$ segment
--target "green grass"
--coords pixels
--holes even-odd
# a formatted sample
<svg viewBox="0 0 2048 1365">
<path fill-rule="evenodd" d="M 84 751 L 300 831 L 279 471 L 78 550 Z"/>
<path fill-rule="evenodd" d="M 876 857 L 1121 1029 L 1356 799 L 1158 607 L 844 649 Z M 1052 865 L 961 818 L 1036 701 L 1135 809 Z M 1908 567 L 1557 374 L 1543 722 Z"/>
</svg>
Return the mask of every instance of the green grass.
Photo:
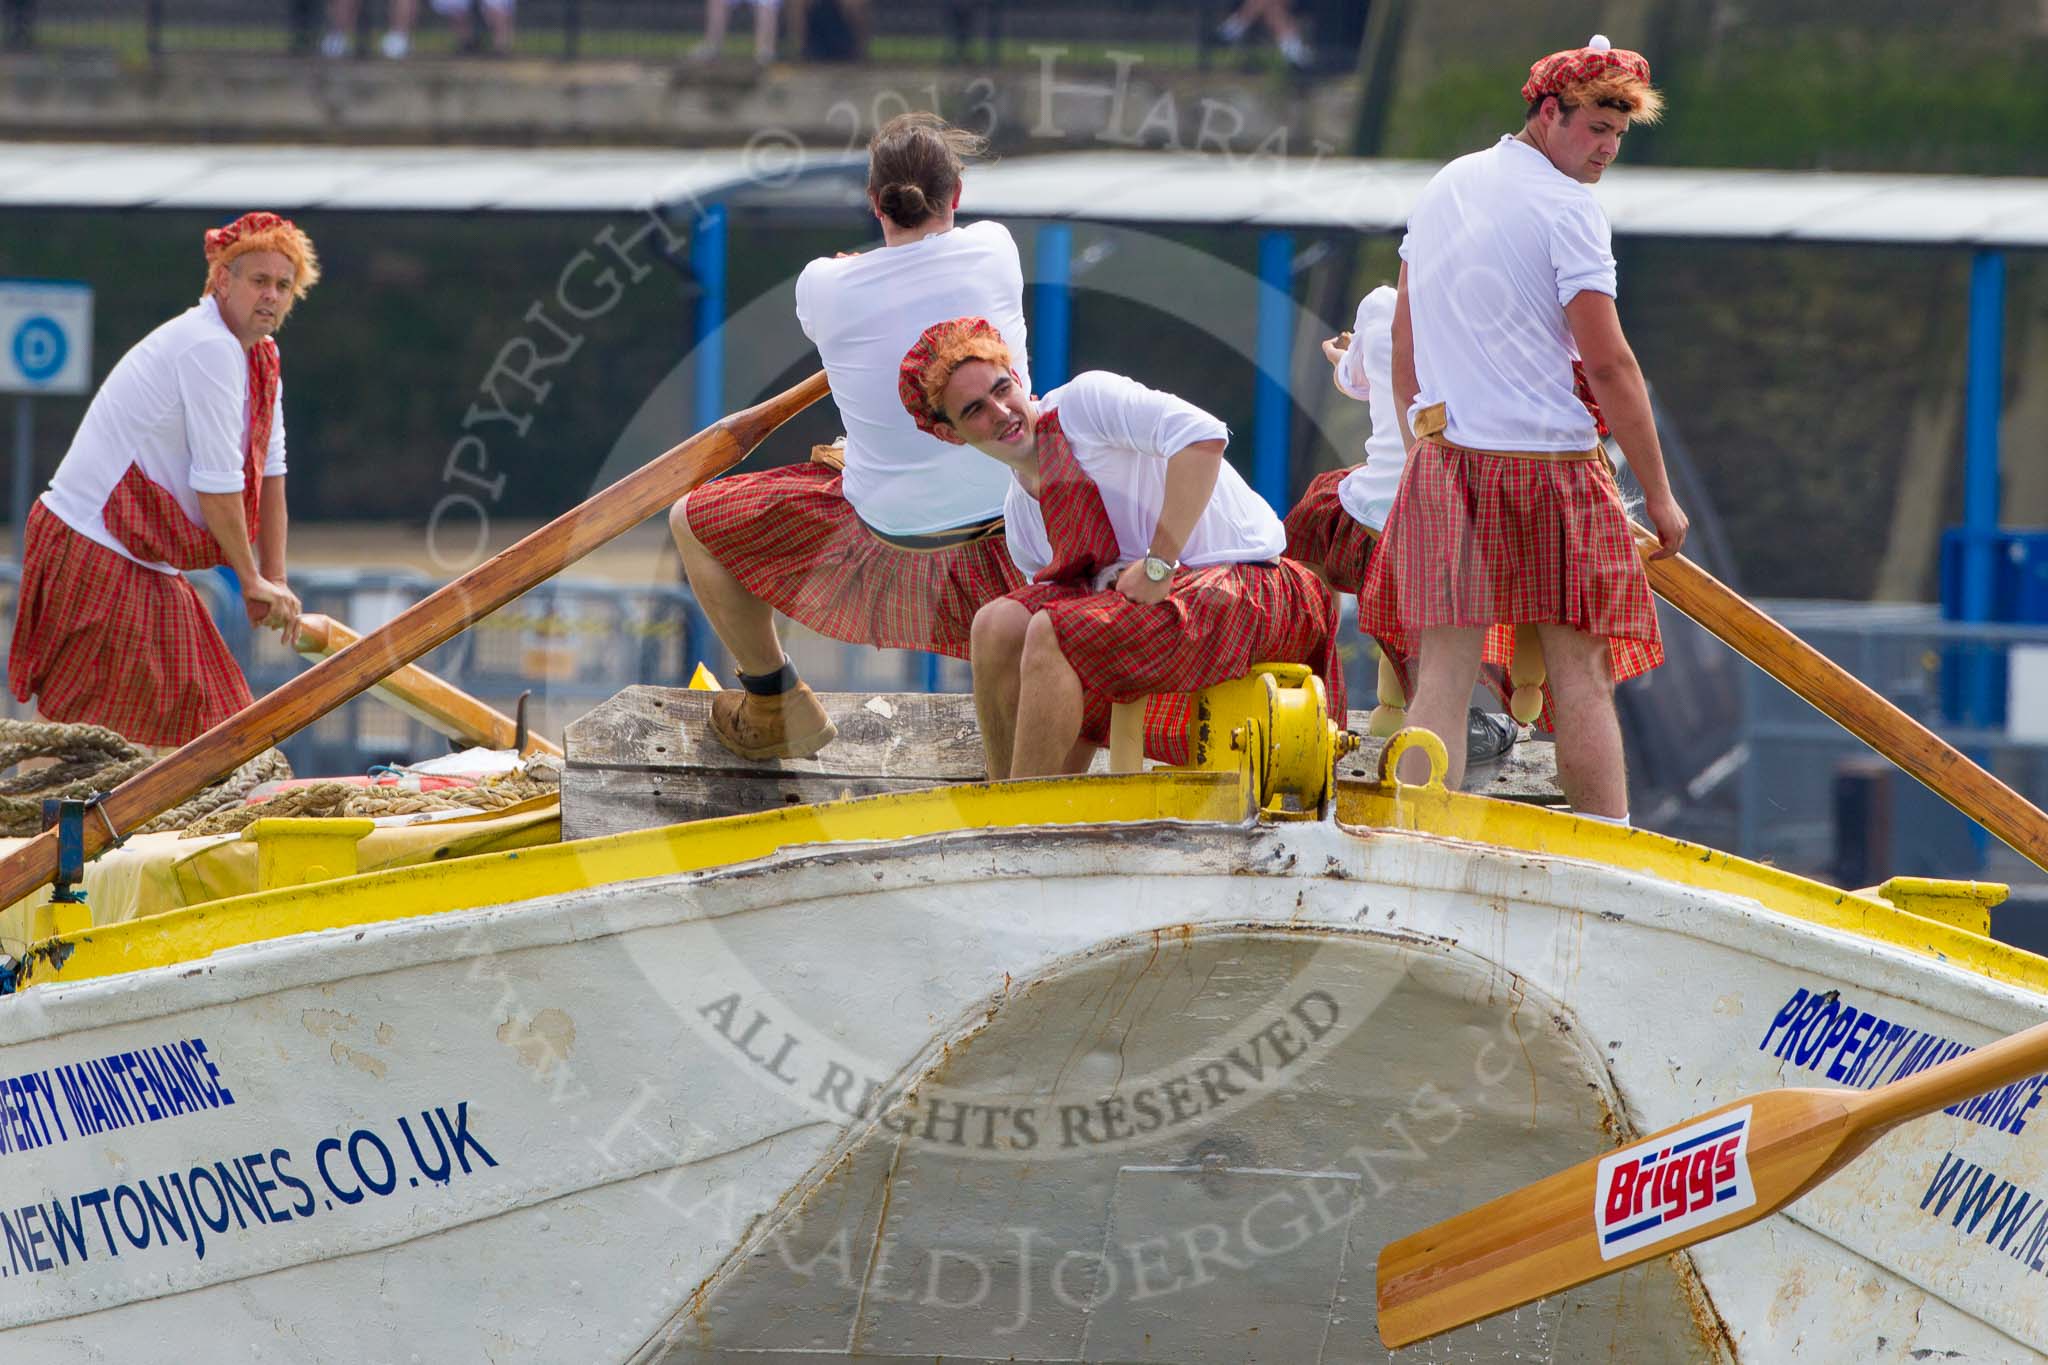
<svg viewBox="0 0 2048 1365">
<path fill-rule="evenodd" d="M 1680 164 L 2005 174 L 2048 172 L 2048 80 L 2042 71 L 2048 43 L 1930 42 L 1924 37 L 1892 36 L 1876 40 L 1816 35 L 1729 52 L 1712 73 L 1695 63 L 1675 73 L 1668 124 L 1655 132 L 1657 159 Z"/>
<path fill-rule="evenodd" d="M 2048 41 L 1999 42 L 1975 35 L 1937 42 L 1923 35 L 1794 34 L 1766 42 L 1762 36 L 1732 38 L 1711 55 L 1692 54 L 1662 66 L 1656 77 L 1668 100 L 1664 123 L 1630 133 L 1623 159 L 1640 164 L 2025 175 L 2048 174 Z M 1503 59 L 1435 65 L 1426 84 L 1412 84 L 1398 93 L 1389 127 L 1389 155 L 1441 160 L 1480 147 L 1521 123 L 1520 86 L 1527 63 Z"/>
</svg>

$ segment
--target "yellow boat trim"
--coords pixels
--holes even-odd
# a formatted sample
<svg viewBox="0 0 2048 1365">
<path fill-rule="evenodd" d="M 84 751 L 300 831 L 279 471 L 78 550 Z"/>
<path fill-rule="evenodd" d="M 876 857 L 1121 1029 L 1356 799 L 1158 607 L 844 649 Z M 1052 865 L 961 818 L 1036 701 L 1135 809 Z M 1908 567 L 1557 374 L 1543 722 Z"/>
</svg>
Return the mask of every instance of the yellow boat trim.
<svg viewBox="0 0 2048 1365">
<path fill-rule="evenodd" d="M 2005 982 L 2048 994 L 2048 959 L 1973 933 L 1951 921 L 1914 914 L 1875 896 L 1846 891 L 1776 868 L 1646 830 L 1621 828 L 1533 806 L 1448 791 L 1439 785 L 1348 783 L 1339 785 L 1335 813 L 1342 824 L 1431 834 L 1526 852 L 1569 857 L 1654 876 L 1678 884 L 1756 899 L 1773 912 L 1899 947 Z"/>
<path fill-rule="evenodd" d="M 1235 823 L 1248 817 L 1247 799 L 1236 773 L 1158 771 L 1130 776 L 1039 780 L 946 787 L 793 807 L 354 876 L 235 897 L 101 927 L 78 930 L 34 945 L 24 964 L 24 985 L 81 980 L 198 960 L 222 949 L 294 935 L 471 909 L 750 861 L 789 845 L 892 840 L 996 827 L 1131 823 L 1164 819 Z"/>
<path fill-rule="evenodd" d="M 25 964 L 25 985 L 80 980 L 199 960 L 221 949 L 294 935 L 471 909 L 751 861 L 791 845 L 890 841 L 958 831 L 1013 827 L 1128 823 L 1165 819 L 1237 824 L 1248 814 L 1248 796 L 1237 773 L 1157 770 L 1144 774 L 944 787 L 782 809 L 346 877 L 240 896 L 106 926 L 80 928 L 34 945 Z M 1652 832 L 1614 827 L 1531 806 L 1424 787 L 1346 783 L 1337 792 L 1336 815 L 1342 824 L 1442 836 L 1524 852 L 1571 857 L 1759 901 L 1773 912 L 1896 946 L 1994 979 L 2048 994 L 2048 960 L 1988 939 L 1950 922 L 1915 914 L 1870 894 L 1844 891 L 1791 873 Z"/>
</svg>

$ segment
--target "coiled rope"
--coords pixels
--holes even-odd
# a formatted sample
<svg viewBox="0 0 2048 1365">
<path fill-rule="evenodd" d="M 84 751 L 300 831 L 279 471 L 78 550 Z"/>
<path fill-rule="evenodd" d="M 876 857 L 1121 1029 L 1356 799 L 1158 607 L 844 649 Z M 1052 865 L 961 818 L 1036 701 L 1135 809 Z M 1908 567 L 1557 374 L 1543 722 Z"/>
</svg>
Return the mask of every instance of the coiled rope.
<svg viewBox="0 0 2048 1365">
<path fill-rule="evenodd" d="M 483 811 L 499 810 L 538 796 L 556 794 L 559 785 L 517 771 L 482 779 L 476 787 L 424 792 L 360 786 L 337 782 L 319 782 L 285 791 L 261 803 L 236 805 L 215 810 L 184 829 L 185 838 L 237 832 L 258 819 L 286 817 L 374 817 L 459 809 Z"/>
<path fill-rule="evenodd" d="M 0 718 L 0 772 L 31 758 L 53 758 L 55 763 L 0 778 L 0 836 L 27 837 L 40 831 L 43 799 L 80 798 L 107 792 L 150 765 L 155 759 L 139 746 L 110 730 L 96 726 Z M 290 765 L 274 747 L 241 766 L 223 780 L 143 825 L 137 832 L 150 833 L 180 829 L 220 808 L 240 804 L 259 784 L 291 777 Z"/>
<path fill-rule="evenodd" d="M 324 781 L 282 792 L 266 801 L 248 805 L 247 797 L 259 785 L 291 778 L 292 770 L 282 753 L 273 747 L 247 762 L 223 780 L 141 826 L 136 833 L 180 831 L 187 837 L 236 833 L 257 819 L 279 817 L 372 817 L 452 810 L 494 811 L 559 791 L 559 767 L 543 760 L 530 761 L 527 769 L 484 778 L 474 787 L 425 792 Z M 25 837 L 39 832 L 44 798 L 79 798 L 108 791 L 155 760 L 138 746 L 105 727 L 0 718 L 0 772 L 30 758 L 54 758 L 54 764 L 0 778 L 0 836 Z"/>
</svg>

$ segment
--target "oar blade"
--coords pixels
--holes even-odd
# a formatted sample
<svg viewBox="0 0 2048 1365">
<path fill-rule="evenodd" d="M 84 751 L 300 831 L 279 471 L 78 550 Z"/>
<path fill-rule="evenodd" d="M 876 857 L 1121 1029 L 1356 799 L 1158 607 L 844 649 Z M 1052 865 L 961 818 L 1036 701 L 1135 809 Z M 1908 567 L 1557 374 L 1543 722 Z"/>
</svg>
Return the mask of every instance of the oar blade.
<svg viewBox="0 0 2048 1365">
<path fill-rule="evenodd" d="M 1750 1097 L 1563 1171 L 1388 1245 L 1378 1260 L 1378 1325 L 1385 1346 L 1399 1347 L 1522 1305 L 1742 1226 L 1783 1206 L 1860 1149 L 1847 1123 L 1849 1109 L 1839 1091 L 1783 1090 Z"/>
</svg>

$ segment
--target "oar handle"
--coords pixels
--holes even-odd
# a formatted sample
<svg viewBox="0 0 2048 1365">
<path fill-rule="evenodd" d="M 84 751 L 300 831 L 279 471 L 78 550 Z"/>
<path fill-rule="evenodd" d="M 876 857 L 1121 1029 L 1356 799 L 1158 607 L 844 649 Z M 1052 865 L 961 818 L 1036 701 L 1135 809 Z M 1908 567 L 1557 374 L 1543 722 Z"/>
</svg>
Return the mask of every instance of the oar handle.
<svg viewBox="0 0 2048 1365">
<path fill-rule="evenodd" d="M 1877 1131 L 1939 1110 L 2048 1070 L 2048 1022 L 1997 1040 L 1977 1050 L 1869 1092 L 1855 1107 L 1857 1124 Z"/>
<path fill-rule="evenodd" d="M 295 651 L 315 657 L 322 657 L 329 652 L 333 623 L 329 617 L 319 613 L 306 613 L 300 618 L 293 646 Z"/>
<path fill-rule="evenodd" d="M 2048 815 L 1683 555 L 1645 562 L 1650 582 L 1660 596 L 1739 653 L 2041 868 L 2048 869 Z M 1646 555 L 1659 544 L 1654 534 L 1631 522 L 1639 546 Z"/>
</svg>

